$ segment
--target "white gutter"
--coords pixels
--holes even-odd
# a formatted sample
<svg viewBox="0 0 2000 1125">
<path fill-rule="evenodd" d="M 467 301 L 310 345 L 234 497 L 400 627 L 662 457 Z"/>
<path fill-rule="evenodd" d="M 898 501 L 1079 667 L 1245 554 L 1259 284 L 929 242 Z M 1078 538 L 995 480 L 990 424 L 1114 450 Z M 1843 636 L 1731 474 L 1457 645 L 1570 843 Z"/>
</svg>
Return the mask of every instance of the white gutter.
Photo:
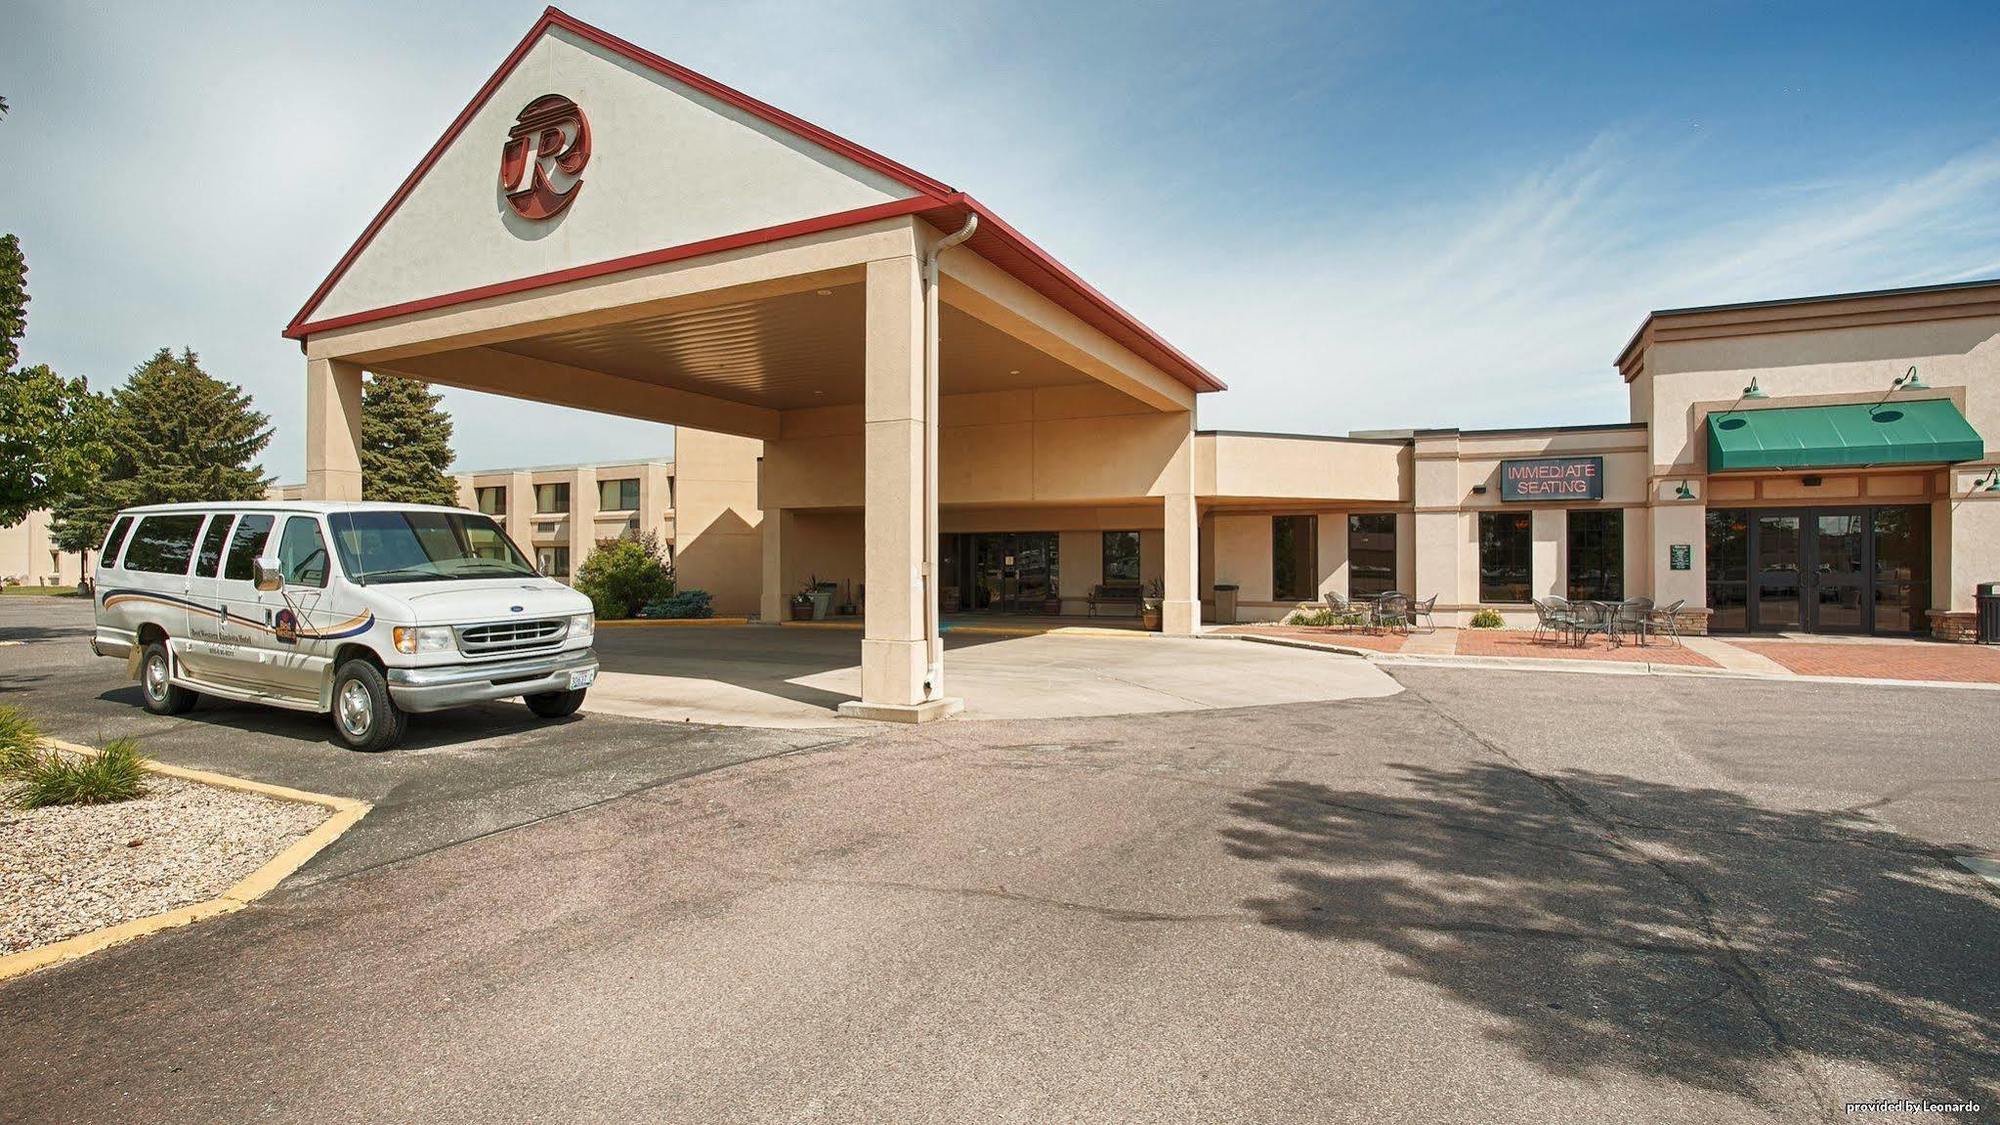
<svg viewBox="0 0 2000 1125">
<path fill-rule="evenodd" d="M 978 227 L 978 215 L 970 212 L 963 227 L 934 244 L 924 260 L 925 347 L 924 366 L 925 396 L 922 547 L 923 600 L 927 659 L 923 698 L 933 700 L 943 697 L 943 672 L 938 565 L 939 514 L 938 493 L 940 344 L 939 261 L 943 252 L 968 240 Z"/>
</svg>

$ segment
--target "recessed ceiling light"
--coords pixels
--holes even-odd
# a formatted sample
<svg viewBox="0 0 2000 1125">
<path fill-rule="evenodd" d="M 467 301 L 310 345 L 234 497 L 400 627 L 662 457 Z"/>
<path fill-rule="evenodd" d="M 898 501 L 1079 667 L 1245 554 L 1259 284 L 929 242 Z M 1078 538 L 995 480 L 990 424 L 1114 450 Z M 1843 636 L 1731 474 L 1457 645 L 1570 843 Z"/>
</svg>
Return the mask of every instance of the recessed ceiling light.
<svg viewBox="0 0 2000 1125">
<path fill-rule="evenodd" d="M 1020 369 L 1010 369 L 1009 374 L 1012 375 L 1017 375 L 1021 374 Z"/>
<path fill-rule="evenodd" d="M 816 291 L 818 296 L 828 296 L 832 294 L 832 289 L 822 289 Z"/>
</svg>

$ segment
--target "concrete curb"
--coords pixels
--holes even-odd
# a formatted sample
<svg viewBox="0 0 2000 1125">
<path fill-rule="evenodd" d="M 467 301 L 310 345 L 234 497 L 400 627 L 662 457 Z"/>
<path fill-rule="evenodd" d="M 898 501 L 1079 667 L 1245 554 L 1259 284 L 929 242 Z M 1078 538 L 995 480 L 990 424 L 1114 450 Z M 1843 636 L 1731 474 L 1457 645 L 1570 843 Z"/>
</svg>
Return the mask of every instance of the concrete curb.
<svg viewBox="0 0 2000 1125">
<path fill-rule="evenodd" d="M 366 815 L 373 805 L 363 801 L 315 793 L 146 760 L 146 769 L 161 775 L 292 802 L 314 804 L 333 810 L 330 817 L 215 898 L 118 924 L 36 948 L 0 956 L 0 982 L 51 965 L 75 959 L 134 938 L 240 910 L 269 892 Z M 47 737 L 43 743 L 67 752 L 89 756 L 99 753 L 98 749 Z"/>
</svg>

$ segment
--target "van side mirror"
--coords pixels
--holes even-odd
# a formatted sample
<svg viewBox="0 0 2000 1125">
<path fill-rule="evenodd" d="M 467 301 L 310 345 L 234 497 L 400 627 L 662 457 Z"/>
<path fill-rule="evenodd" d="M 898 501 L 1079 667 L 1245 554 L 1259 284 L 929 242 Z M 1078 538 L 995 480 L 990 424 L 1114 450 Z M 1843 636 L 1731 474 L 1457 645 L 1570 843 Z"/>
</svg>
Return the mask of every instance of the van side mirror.
<svg viewBox="0 0 2000 1125">
<path fill-rule="evenodd" d="M 283 585 L 283 577 L 276 558 L 257 558 L 253 563 L 253 578 L 255 588 L 261 592 L 271 592 L 279 590 Z"/>
</svg>

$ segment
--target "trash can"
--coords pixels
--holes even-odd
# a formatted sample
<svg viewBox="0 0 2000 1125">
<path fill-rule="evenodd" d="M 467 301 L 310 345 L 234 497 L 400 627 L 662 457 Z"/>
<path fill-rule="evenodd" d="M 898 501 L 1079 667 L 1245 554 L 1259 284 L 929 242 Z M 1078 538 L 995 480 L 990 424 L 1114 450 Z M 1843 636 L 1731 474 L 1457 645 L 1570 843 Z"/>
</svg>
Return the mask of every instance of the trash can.
<svg viewBox="0 0 2000 1125">
<path fill-rule="evenodd" d="M 1216 584 L 1214 588 L 1214 624 L 1231 625 L 1236 624 L 1236 610 L 1239 587 L 1234 584 Z"/>
<path fill-rule="evenodd" d="M 1982 644 L 2000 644 L 2000 582 L 1980 583 L 1976 588 L 1976 641 Z"/>
</svg>

